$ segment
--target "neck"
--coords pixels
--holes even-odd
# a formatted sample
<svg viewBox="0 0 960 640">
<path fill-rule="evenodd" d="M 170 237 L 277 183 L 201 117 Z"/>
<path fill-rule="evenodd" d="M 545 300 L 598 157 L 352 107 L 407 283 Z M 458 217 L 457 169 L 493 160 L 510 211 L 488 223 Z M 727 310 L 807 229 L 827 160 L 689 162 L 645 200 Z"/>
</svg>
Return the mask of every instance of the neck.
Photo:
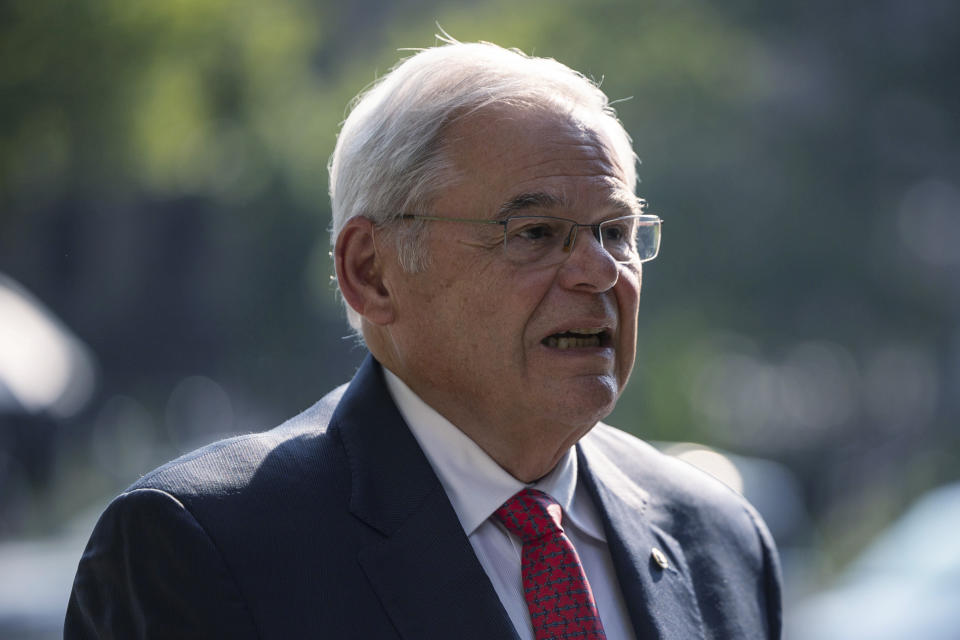
<svg viewBox="0 0 960 640">
<path fill-rule="evenodd" d="M 571 447 L 585 434 L 587 430 L 573 432 L 565 439 L 552 438 L 532 439 L 528 442 L 519 442 L 517 438 L 497 438 L 488 430 L 476 431 L 472 432 L 459 426 L 456 422 L 451 421 L 483 450 L 500 466 L 516 479 L 525 483 L 535 482 L 550 473 Z"/>
<path fill-rule="evenodd" d="M 423 402 L 442 416 L 475 443 L 502 468 L 519 481 L 526 483 L 533 482 L 550 473 L 570 448 L 593 427 L 603 415 L 592 415 L 578 422 L 574 422 L 543 415 L 534 408 L 524 407 L 506 408 L 494 398 L 485 398 L 477 395 L 477 389 L 450 391 L 436 381 L 422 379 L 403 366 L 404 362 L 395 352 L 385 347 L 390 341 L 370 341 L 371 336 L 366 336 L 371 351 L 384 368 L 390 371 L 399 379 Z"/>
</svg>

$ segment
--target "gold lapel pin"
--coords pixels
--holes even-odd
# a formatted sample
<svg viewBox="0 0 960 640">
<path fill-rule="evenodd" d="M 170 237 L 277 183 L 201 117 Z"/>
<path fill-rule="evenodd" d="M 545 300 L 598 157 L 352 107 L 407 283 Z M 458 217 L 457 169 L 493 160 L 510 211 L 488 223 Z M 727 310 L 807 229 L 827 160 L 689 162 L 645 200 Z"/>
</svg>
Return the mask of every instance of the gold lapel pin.
<svg viewBox="0 0 960 640">
<path fill-rule="evenodd" d="M 651 556 L 654 562 L 662 569 L 667 569 L 669 565 L 666 555 L 658 548 L 654 547 L 651 551 Z"/>
</svg>

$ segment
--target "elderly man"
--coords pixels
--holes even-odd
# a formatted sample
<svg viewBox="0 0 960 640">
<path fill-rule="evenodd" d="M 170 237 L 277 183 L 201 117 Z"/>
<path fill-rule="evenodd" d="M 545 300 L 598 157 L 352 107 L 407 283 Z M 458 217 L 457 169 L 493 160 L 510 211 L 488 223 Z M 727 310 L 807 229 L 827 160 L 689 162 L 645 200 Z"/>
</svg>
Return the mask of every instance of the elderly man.
<svg viewBox="0 0 960 640">
<path fill-rule="evenodd" d="M 449 44 L 420 52 L 399 65 L 361 98 L 343 126 L 330 166 L 337 281 L 350 319 L 371 352 L 352 381 L 277 429 L 210 445 L 148 474 L 115 500 L 103 515 L 80 562 L 67 614 L 66 637 L 228 638 L 677 638 L 776 638 L 781 631 L 778 562 L 770 535 L 752 508 L 726 487 L 599 421 L 612 410 L 629 377 L 635 355 L 642 263 L 657 256 L 661 223 L 634 194 L 635 160 L 628 137 L 598 87 L 563 65 L 485 44 Z"/>
</svg>

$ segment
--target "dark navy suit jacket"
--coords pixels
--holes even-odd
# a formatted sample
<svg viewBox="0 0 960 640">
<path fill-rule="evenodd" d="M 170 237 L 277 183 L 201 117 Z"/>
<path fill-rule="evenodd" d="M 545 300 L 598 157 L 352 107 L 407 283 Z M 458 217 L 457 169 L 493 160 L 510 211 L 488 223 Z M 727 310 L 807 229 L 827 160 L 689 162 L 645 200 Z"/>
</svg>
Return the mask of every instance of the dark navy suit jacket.
<svg viewBox="0 0 960 640">
<path fill-rule="evenodd" d="M 116 498 L 103 514 L 80 561 L 66 616 L 65 638 L 209 638 L 508 639 L 516 637 L 508 617 L 475 554 L 440 483 L 389 396 L 379 364 L 368 357 L 349 386 L 340 387 L 304 413 L 271 431 L 229 439 L 193 452 L 150 473 Z M 601 513 L 617 575 L 638 639 L 779 638 L 781 622 L 778 558 L 768 532 L 752 508 L 736 494 L 700 472 L 611 427 L 600 424 L 577 444 L 581 477 Z M 664 570 L 650 558 L 654 546 L 666 554 L 670 565 Z"/>
</svg>

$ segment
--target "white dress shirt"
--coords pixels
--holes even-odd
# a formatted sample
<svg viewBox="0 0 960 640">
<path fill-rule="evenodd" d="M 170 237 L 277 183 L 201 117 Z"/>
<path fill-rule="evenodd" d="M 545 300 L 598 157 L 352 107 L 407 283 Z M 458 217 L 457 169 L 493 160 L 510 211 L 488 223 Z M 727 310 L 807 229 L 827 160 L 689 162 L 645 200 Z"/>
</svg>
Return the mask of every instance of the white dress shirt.
<svg viewBox="0 0 960 640">
<path fill-rule="evenodd" d="M 563 528 L 578 554 L 591 587 L 608 640 L 632 640 L 634 636 L 628 614 L 616 577 L 600 517 L 585 487 L 577 481 L 577 457 L 572 447 L 549 474 L 535 483 L 526 484 L 511 476 L 466 435 L 422 400 L 401 380 L 389 370 L 384 369 L 387 386 L 394 401 L 438 477 L 481 564 L 522 640 L 535 640 L 523 592 L 521 574 L 521 541 L 507 530 L 492 514 L 507 500 L 526 486 L 548 493 L 563 509 Z"/>
</svg>

